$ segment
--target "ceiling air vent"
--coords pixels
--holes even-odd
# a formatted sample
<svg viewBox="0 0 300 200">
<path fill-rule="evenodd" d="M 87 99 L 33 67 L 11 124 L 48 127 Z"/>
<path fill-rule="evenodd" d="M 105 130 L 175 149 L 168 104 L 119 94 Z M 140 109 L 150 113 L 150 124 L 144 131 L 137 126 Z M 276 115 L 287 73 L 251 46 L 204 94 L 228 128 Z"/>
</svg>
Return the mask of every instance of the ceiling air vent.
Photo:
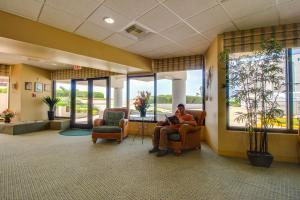
<svg viewBox="0 0 300 200">
<path fill-rule="evenodd" d="M 150 31 L 143 27 L 139 25 L 135 24 L 131 25 L 125 29 L 125 33 L 129 35 L 131 37 L 135 39 L 139 39 L 143 38 L 150 33 Z"/>
</svg>

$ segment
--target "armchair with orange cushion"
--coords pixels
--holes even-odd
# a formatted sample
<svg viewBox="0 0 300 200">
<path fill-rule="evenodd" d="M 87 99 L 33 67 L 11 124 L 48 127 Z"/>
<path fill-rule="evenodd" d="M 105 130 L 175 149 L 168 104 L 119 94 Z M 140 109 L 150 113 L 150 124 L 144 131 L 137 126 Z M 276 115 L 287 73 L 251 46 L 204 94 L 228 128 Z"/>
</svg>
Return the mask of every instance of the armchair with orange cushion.
<svg viewBox="0 0 300 200">
<path fill-rule="evenodd" d="M 176 154 L 178 155 L 183 151 L 181 150 L 196 149 L 201 149 L 201 141 L 200 143 L 201 132 L 204 127 L 204 122 L 206 114 L 205 111 L 190 110 L 186 110 L 186 113 L 193 115 L 194 119 L 196 120 L 197 124 L 196 126 L 184 125 L 183 124 L 179 130 L 179 133 L 173 133 L 168 135 L 168 147 L 169 149 L 173 149 Z"/>
<path fill-rule="evenodd" d="M 105 110 L 103 115 L 103 119 L 98 119 L 94 120 L 92 135 L 93 144 L 94 143 L 96 143 L 98 138 L 107 139 L 116 139 L 118 143 L 122 143 L 120 142 L 129 135 L 127 130 L 128 126 L 128 109 L 126 108 L 110 108 Z"/>
</svg>

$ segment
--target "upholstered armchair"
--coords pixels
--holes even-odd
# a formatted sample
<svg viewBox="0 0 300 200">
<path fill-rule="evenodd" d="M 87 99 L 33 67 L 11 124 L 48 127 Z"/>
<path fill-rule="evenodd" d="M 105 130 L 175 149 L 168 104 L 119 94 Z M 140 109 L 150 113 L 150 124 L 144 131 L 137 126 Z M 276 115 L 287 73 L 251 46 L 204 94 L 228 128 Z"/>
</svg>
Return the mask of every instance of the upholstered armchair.
<svg viewBox="0 0 300 200">
<path fill-rule="evenodd" d="M 194 149 L 201 149 L 201 143 L 200 141 L 201 133 L 204 127 L 204 122 L 206 114 L 205 111 L 187 110 L 186 109 L 186 113 L 193 115 L 193 116 L 196 121 L 197 125 L 195 126 L 186 125 L 182 125 L 178 133 L 169 134 L 168 137 L 168 147 L 169 149 L 173 149 L 176 155 L 180 155 L 183 150 Z"/>
<path fill-rule="evenodd" d="M 98 119 L 94 120 L 92 135 L 92 139 L 93 143 L 96 143 L 98 138 L 107 139 L 116 139 L 119 144 L 122 140 L 128 136 L 127 127 L 128 129 L 128 109 L 126 108 L 110 108 L 105 110 L 103 115 L 103 119 Z"/>
</svg>

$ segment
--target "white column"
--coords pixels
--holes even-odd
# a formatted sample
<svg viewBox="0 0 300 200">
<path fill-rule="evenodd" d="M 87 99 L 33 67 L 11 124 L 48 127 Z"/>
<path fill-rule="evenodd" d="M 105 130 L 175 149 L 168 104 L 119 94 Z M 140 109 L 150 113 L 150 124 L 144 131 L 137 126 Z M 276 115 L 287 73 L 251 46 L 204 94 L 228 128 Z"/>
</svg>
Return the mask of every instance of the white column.
<svg viewBox="0 0 300 200">
<path fill-rule="evenodd" d="M 186 80 L 184 79 L 173 79 L 172 82 L 172 111 L 174 114 L 177 109 L 177 105 L 181 103 L 184 104 L 186 104 Z"/>
<path fill-rule="evenodd" d="M 122 89 L 124 88 L 114 88 L 114 108 L 118 108 L 122 107 Z"/>
</svg>

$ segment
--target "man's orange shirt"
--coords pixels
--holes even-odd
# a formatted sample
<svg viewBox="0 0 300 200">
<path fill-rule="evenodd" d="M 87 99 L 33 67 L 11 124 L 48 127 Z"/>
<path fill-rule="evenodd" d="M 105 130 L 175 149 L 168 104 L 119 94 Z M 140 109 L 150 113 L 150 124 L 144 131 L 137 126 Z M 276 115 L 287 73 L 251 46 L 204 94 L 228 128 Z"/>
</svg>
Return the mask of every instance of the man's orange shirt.
<svg viewBox="0 0 300 200">
<path fill-rule="evenodd" d="M 190 114 L 183 114 L 185 115 L 176 114 L 177 118 L 178 118 L 184 121 L 194 121 L 194 119 L 192 115 Z M 172 125 L 170 126 L 176 129 L 179 129 L 180 128 L 182 124 L 178 124 L 174 125 Z"/>
</svg>

